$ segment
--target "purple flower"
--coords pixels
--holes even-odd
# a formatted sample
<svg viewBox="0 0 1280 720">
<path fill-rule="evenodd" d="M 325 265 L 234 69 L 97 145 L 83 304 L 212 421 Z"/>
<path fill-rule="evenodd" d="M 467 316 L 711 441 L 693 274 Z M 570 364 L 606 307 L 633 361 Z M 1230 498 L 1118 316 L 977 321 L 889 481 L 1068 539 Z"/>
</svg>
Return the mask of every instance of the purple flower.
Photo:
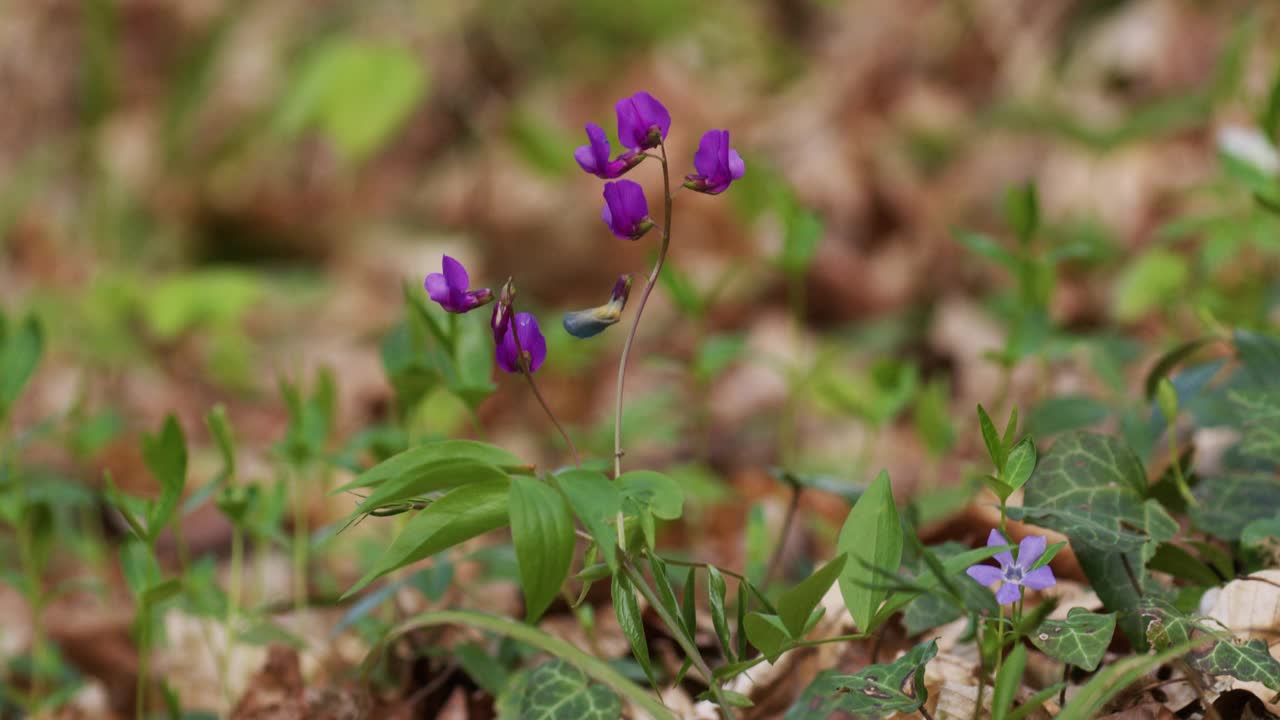
<svg viewBox="0 0 1280 720">
<path fill-rule="evenodd" d="M 608 303 L 594 308 L 566 313 L 563 319 L 563 326 L 570 335 L 582 339 L 588 338 L 598 334 L 619 320 L 628 298 L 632 283 L 630 274 L 618 277 Z"/>
<path fill-rule="evenodd" d="M 529 313 L 518 313 L 508 325 L 502 341 L 496 347 L 496 363 L 504 370 L 510 373 L 522 372 L 520 360 L 522 354 L 529 373 L 536 372 L 546 358 L 547 350 L 546 341 L 540 331 L 535 317 Z M 517 351 L 517 334 L 519 343 L 519 351 Z"/>
<path fill-rule="evenodd" d="M 443 273 L 431 273 L 425 278 L 424 286 L 432 300 L 440 304 L 446 311 L 454 313 L 464 313 L 488 303 L 493 300 L 493 292 L 489 289 L 469 290 L 469 276 L 463 265 L 446 254 L 443 258 Z"/>
<path fill-rule="evenodd" d="M 1002 605 L 1008 605 L 1020 599 L 1023 587 L 1042 590 L 1054 585 L 1057 581 L 1051 569 L 1047 566 L 1032 570 L 1032 566 L 1040 559 L 1046 548 L 1046 539 L 1042 536 L 1027 536 L 1018 545 L 1018 557 L 1016 562 L 1008 550 L 994 555 L 1001 567 L 980 564 L 969 567 L 965 573 L 984 586 L 989 586 L 997 582 L 1004 581 L 996 593 L 996 600 Z M 988 547 L 1008 545 L 1007 540 L 994 528 L 990 533 L 987 543 Z"/>
<path fill-rule="evenodd" d="M 574 152 L 574 158 L 583 170 L 603 179 L 612 179 L 620 176 L 642 161 L 645 156 L 634 151 L 629 151 L 621 155 L 616 159 L 610 160 L 610 145 L 602 128 L 592 122 L 585 125 L 589 144 L 581 146 Z"/>
<path fill-rule="evenodd" d="M 666 137 L 670 128 L 671 118 L 666 108 L 648 92 L 638 92 L 630 97 L 617 101 L 615 108 L 617 117 L 619 138 L 623 145 L 637 151 L 657 147 Z"/>
<path fill-rule="evenodd" d="M 704 134 L 694 158 L 694 163 L 697 173 L 686 176 L 685 187 L 708 194 L 719 194 L 728 188 L 733 181 L 741 178 L 745 172 L 745 164 L 737 151 L 730 148 L 729 132 L 725 130 L 710 130 Z"/>
<path fill-rule="evenodd" d="M 603 194 L 605 204 L 602 210 L 602 218 L 616 236 L 622 239 L 637 240 L 654 225 L 648 216 L 648 206 L 643 190 L 637 182 L 627 180 L 605 183 Z"/>
<path fill-rule="evenodd" d="M 495 345 L 500 345 L 509 325 L 512 307 L 515 296 L 515 287 L 510 277 L 500 290 L 497 302 L 494 307 L 491 317 L 491 327 Z"/>
</svg>

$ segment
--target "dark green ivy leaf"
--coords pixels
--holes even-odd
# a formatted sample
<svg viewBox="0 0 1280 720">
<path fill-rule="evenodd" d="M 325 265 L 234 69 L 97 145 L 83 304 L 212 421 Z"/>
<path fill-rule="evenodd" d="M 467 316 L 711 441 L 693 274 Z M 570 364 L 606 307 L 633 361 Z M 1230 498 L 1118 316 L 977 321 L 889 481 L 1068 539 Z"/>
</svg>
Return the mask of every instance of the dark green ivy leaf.
<svg viewBox="0 0 1280 720">
<path fill-rule="evenodd" d="M 820 673 L 785 715 L 785 720 L 826 720 L 840 711 L 860 717 L 881 717 L 893 713 L 914 713 L 928 699 L 923 683 L 923 667 L 937 652 L 937 640 L 931 640 L 916 646 L 902 657 L 891 663 L 872 665 L 852 675 L 842 675 L 829 670 Z"/>
<path fill-rule="evenodd" d="M 1030 636 L 1032 643 L 1045 654 L 1057 660 L 1074 665 L 1090 672 L 1096 670 L 1101 659 L 1111 641 L 1116 625 L 1115 613 L 1099 614 L 1077 607 L 1070 609 L 1065 620 L 1045 620 Z"/>
</svg>

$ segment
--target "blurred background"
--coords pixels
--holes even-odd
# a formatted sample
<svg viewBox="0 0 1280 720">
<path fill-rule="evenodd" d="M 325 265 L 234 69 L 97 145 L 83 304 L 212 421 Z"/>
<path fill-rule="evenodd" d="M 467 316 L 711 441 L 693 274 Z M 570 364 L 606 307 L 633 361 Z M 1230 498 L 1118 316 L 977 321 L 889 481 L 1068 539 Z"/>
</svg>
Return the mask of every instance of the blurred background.
<svg viewBox="0 0 1280 720">
<path fill-rule="evenodd" d="M 748 171 L 724 196 L 678 195 L 669 268 L 645 315 L 628 383 L 627 462 L 668 469 L 710 508 L 707 553 L 727 563 L 764 562 L 735 544 L 743 523 L 773 537 L 789 497 L 778 476 L 836 492 L 809 496 L 816 537 L 830 539 L 850 494 L 886 466 L 901 499 L 922 488 L 961 486 L 981 451 L 972 411 L 981 401 L 1001 417 L 1016 403 L 1035 437 L 1108 422 L 1149 448 L 1146 415 L 1129 402 L 1156 355 L 1219 324 L 1267 329 L 1277 321 L 1280 218 L 1275 211 L 1280 5 L 1242 0 L 766 0 L 618 3 L 608 0 L 319 0 L 0 0 L 0 304 L 11 318 L 35 312 L 47 332 L 45 360 L 12 421 L 22 431 L 59 419 L 57 434 L 35 437 L 23 453 L 50 475 L 95 488 L 108 468 L 123 488 L 154 493 L 136 438 L 176 411 L 194 447 L 192 476 L 208 477 L 218 465 L 201 417 L 222 401 L 240 440 L 242 476 L 270 476 L 270 448 L 288 432 L 289 409 L 276 390 L 281 378 L 309 387 L 322 367 L 334 374 L 337 410 L 331 451 L 366 452 L 389 425 L 411 435 L 481 436 L 551 467 L 567 458 L 519 377 L 460 389 L 418 367 L 404 317 L 445 252 L 463 261 L 478 287 L 515 279 L 523 308 L 537 313 L 550 346 L 541 389 L 590 457 L 611 454 L 613 382 L 622 329 L 580 342 L 559 330 L 561 312 L 603 303 L 619 273 L 648 271 L 658 240 L 618 241 L 600 221 L 601 184 L 572 161 L 587 121 L 614 131 L 613 102 L 643 89 L 661 100 L 674 117 L 668 143 L 674 173 L 692 172 L 692 155 L 705 129 L 728 128 Z M 196 547 L 221 548 L 226 525 L 214 513 L 188 530 Z M 655 163 L 628 175 L 646 186 L 655 212 L 662 181 Z M 349 498 L 316 509 L 316 525 L 350 510 Z M 488 311 L 459 319 L 483 327 Z"/>
</svg>

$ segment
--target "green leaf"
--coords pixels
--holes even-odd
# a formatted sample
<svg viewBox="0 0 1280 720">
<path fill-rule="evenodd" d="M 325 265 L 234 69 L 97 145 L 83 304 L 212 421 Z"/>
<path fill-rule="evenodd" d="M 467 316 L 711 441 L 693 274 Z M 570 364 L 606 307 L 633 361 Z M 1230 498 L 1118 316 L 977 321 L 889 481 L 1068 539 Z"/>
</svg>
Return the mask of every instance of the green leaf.
<svg viewBox="0 0 1280 720">
<path fill-rule="evenodd" d="M 573 557 L 574 545 L 574 532 L 573 519 L 562 495 L 549 485 L 530 477 L 517 477 L 512 479 L 509 510 L 513 542 L 519 568 L 526 609 L 526 621 L 535 623 L 559 592 L 568 574 Z"/>
<path fill-rule="evenodd" d="M 849 560 L 839 578 L 843 598 L 859 630 L 865 632 L 870 629 L 872 619 L 887 593 L 883 590 L 867 586 L 877 584 L 881 581 L 874 573 L 875 569 L 896 574 L 901 561 L 903 539 L 900 519 L 893 499 L 889 476 L 882 470 L 848 515 L 837 540 L 837 550 L 848 555 Z"/>
<path fill-rule="evenodd" d="M 1021 488 L 1031 476 L 1037 462 L 1037 452 L 1033 441 L 1029 435 L 1010 450 L 1002 478 L 1003 482 L 1014 491 Z"/>
<path fill-rule="evenodd" d="M 363 488 L 376 487 L 391 481 L 414 476 L 438 462 L 448 460 L 469 460 L 502 468 L 513 469 L 525 465 L 518 457 L 497 446 L 469 440 L 444 440 L 420 445 L 396 454 L 363 472 L 354 481 L 334 490 L 331 495 Z"/>
<path fill-rule="evenodd" d="M 1016 642 L 1014 648 L 1006 658 L 997 675 L 994 683 L 992 699 L 992 720 L 1007 720 L 1013 706 L 1013 702 L 1017 691 L 1022 681 L 1027 659 L 1027 653 L 1025 645 Z"/>
<path fill-rule="evenodd" d="M 1116 625 L 1116 613 L 1098 614 L 1077 607 L 1069 609 L 1066 620 L 1045 620 L 1030 636 L 1031 642 L 1045 654 L 1057 660 L 1074 665 L 1090 672 L 1096 669 L 1112 639 Z"/>
<path fill-rule="evenodd" d="M 628 501 L 639 507 L 648 509 L 654 516 L 666 520 L 678 519 L 682 515 L 683 505 L 683 491 L 677 483 L 666 475 L 651 470 L 638 470 L 625 473 L 616 480 L 615 485 L 625 505 Z"/>
<path fill-rule="evenodd" d="M 683 590 L 681 610 L 682 621 L 690 638 L 694 637 L 697 629 L 696 620 L 696 572 L 697 568 L 690 566 L 688 570 Z"/>
<path fill-rule="evenodd" d="M 1015 271 L 1019 263 L 1018 259 L 1010 252 L 987 235 L 964 231 L 954 231 L 953 234 L 960 243 L 975 254 L 995 262 L 1010 271 Z"/>
<path fill-rule="evenodd" d="M 175 416 L 169 415 L 166 420 L 159 435 L 142 435 L 143 458 L 151 473 L 161 484 L 162 491 L 159 499 L 148 514 L 148 533 L 152 542 L 172 517 L 181 499 L 185 483 L 187 463 L 187 451 L 183 432 Z"/>
<path fill-rule="evenodd" d="M 1175 423 L 1178 414 L 1179 406 L 1178 394 L 1173 385 L 1167 378 L 1162 378 L 1157 385 L 1157 404 L 1165 418 L 1165 421 L 1171 426 Z"/>
<path fill-rule="evenodd" d="M 581 718 L 585 720 L 615 720 L 622 716 L 622 705 L 616 694 L 603 685 L 589 683 L 587 676 L 583 672 L 564 660 L 556 659 L 543 663 L 532 670 L 525 681 L 518 719 L 523 720 L 560 720 L 564 718 Z"/>
<path fill-rule="evenodd" d="M 1164 572 L 1203 587 L 1217 586 L 1222 580 L 1211 567 L 1180 547 L 1169 543 L 1161 543 L 1148 563 L 1149 569 L 1160 572 Z"/>
<path fill-rule="evenodd" d="M 923 594 L 911 601 L 905 608 L 902 621 L 910 636 L 914 636 L 957 619 L 967 612 L 985 612 L 995 615 L 999 607 L 992 592 L 965 574 L 962 570 L 948 569 L 948 561 L 955 556 L 971 551 L 965 545 L 955 542 L 949 542 L 925 548 L 924 552 L 934 555 L 943 570 L 939 573 L 927 568 L 921 577 L 938 583 L 940 573 L 954 587 L 958 597 L 952 597 L 949 592 L 935 592 Z M 920 563 L 928 568 L 932 568 L 932 563 Z"/>
<path fill-rule="evenodd" d="M 794 275 L 806 272 L 821 242 L 824 231 L 824 224 L 820 216 L 813 212 L 803 208 L 796 207 L 785 214 L 784 224 L 783 248 L 778 260 L 779 266 L 785 273 Z"/>
<path fill-rule="evenodd" d="M 44 340 L 41 326 L 36 316 L 30 316 L 15 328 L 6 328 L 0 315 L 0 419 L 5 418 L 35 371 L 43 351 Z"/>
<path fill-rule="evenodd" d="M 1006 462 L 1005 448 L 1001 438 L 994 424 L 985 409 L 979 403 L 978 411 L 981 433 L 990 458 L 999 475 L 1003 475 Z"/>
<path fill-rule="evenodd" d="M 1231 402 L 1240 418 L 1240 430 L 1242 434 L 1239 449 L 1245 455 L 1274 464 L 1280 464 L 1280 392 L 1270 390 L 1265 392 L 1249 393 L 1231 392 L 1229 395 Z"/>
<path fill-rule="evenodd" d="M 217 403 L 206 415 L 206 423 L 217 444 L 223 464 L 222 479 L 225 480 L 234 477 L 236 472 L 236 454 L 234 438 L 226 412 L 225 406 Z"/>
<path fill-rule="evenodd" d="M 372 492 L 353 510 L 352 517 L 370 513 L 383 508 L 400 504 L 407 500 L 424 497 L 431 493 L 468 485 L 505 480 L 510 477 L 497 467 L 474 460 L 462 458 L 449 458 L 418 466 L 412 471 L 375 486 Z"/>
<path fill-rule="evenodd" d="M 1209 646 L 1189 653 L 1186 658 L 1192 667 L 1202 672 L 1216 676 L 1227 675 L 1245 682 L 1257 682 L 1276 692 L 1280 692 L 1280 662 L 1271 656 L 1266 640 L 1258 639 L 1242 642 L 1209 621 L 1204 622 L 1182 614 L 1169 602 L 1153 598 L 1145 602 L 1142 616 L 1148 621 L 1147 636 L 1153 646 L 1160 649 L 1185 643 L 1195 637 L 1208 636 L 1214 640 Z"/>
<path fill-rule="evenodd" d="M 1235 471 L 1222 475 L 1202 478 L 1193 491 L 1199 502 L 1197 506 L 1189 507 L 1189 515 L 1197 527 L 1218 538 L 1229 541 L 1239 540 L 1245 527 L 1252 522 L 1272 517 L 1280 504 L 1280 484 L 1273 473 L 1253 473 L 1242 471 Z"/>
<path fill-rule="evenodd" d="M 1065 687 L 1065 683 L 1058 683 L 1041 690 L 1029 698 L 1027 702 L 1021 705 L 1015 710 L 1008 715 L 1007 720 L 1022 720 L 1029 715 L 1041 708 L 1044 703 L 1057 694 Z"/>
<path fill-rule="evenodd" d="M 841 713 L 857 716 L 883 716 L 892 713 L 914 713 L 927 701 L 927 694 L 923 685 L 924 667 L 937 653 L 937 640 L 931 640 L 920 644 L 892 663 L 872 665 L 852 675 L 842 675 L 830 670 L 820 673 L 787 712 L 783 720 L 827 720 Z"/>
<path fill-rule="evenodd" d="M 615 530 L 611 523 L 621 509 L 621 496 L 615 484 L 599 471 L 575 469 L 560 472 L 555 477 L 555 482 L 566 497 L 575 513 L 595 540 L 604 561 L 615 574 L 618 570 L 617 543 Z"/>
<path fill-rule="evenodd" d="M 452 647 L 450 651 L 470 678 L 482 689 L 496 697 L 502 693 L 509 679 L 508 671 L 500 661 L 476 643 L 462 643 Z"/>
<path fill-rule="evenodd" d="M 1275 543 L 1280 536 L 1280 513 L 1267 518 L 1252 521 L 1242 529 L 1240 541 L 1246 547 L 1252 547 L 1263 546 L 1270 543 Z"/>
<path fill-rule="evenodd" d="M 895 591 L 888 599 L 876 614 L 871 623 L 869 630 L 873 630 L 881 625 L 896 612 L 915 599 L 937 587 L 941 581 L 937 573 L 927 572 L 916 578 L 903 580 L 912 587 L 908 590 Z M 1015 545 L 976 548 L 942 559 L 943 577 L 950 577 L 960 575 L 970 566 L 988 559 L 1001 552 L 1015 550 Z M 877 578 L 871 582 L 882 585 L 886 584 L 881 578 Z"/>
<path fill-rule="evenodd" d="M 1126 323 L 1136 321 L 1149 312 L 1173 301 L 1185 287 L 1190 275 L 1188 261 L 1181 255 L 1168 250 L 1158 248 L 1146 252 L 1124 270 L 1116 283 L 1112 300 L 1112 310 L 1118 321 Z"/>
<path fill-rule="evenodd" d="M 790 645 L 790 639 L 792 635 L 782 620 L 777 615 L 755 611 L 746 614 L 744 625 L 749 641 L 771 662 L 775 662 L 778 658 Z"/>
<path fill-rule="evenodd" d="M 399 568 L 428 557 L 456 544 L 507 525 L 510 481 L 502 480 L 458 487 L 446 493 L 410 519 L 373 568 L 342 596 L 349 597 L 378 578 Z"/>
<path fill-rule="evenodd" d="M 631 682 L 608 663 L 570 644 L 534 627 L 505 618 L 468 611 L 439 611 L 421 614 L 404 622 L 387 633 L 382 642 L 383 648 L 409 632 L 424 628 L 456 624 L 466 625 L 487 632 L 499 634 L 547 653 L 579 669 L 589 677 L 603 684 L 658 720 L 675 720 L 675 716 L 648 692 Z M 371 652 L 365 663 L 366 669 L 381 657 L 381 648 Z M 564 717 L 577 717 L 567 713 Z M 610 718 L 618 717 L 616 712 Z"/>
<path fill-rule="evenodd" d="M 725 602 L 727 591 L 725 580 L 719 571 L 713 566 L 707 565 L 709 605 L 716 634 L 726 658 L 730 662 L 734 662 L 736 658 L 730 638 L 728 622 L 726 617 Z"/>
<path fill-rule="evenodd" d="M 665 562 L 655 555 L 649 554 L 649 561 L 650 567 L 654 577 L 654 584 L 657 590 L 660 601 L 672 618 L 678 619 L 684 632 L 689 638 L 693 638 L 693 631 L 684 621 L 679 603 L 676 598 L 674 590 L 670 582 Z"/>
<path fill-rule="evenodd" d="M 1133 643 L 1143 649 L 1146 642 L 1137 613 L 1143 595 L 1160 593 L 1160 589 L 1144 568 L 1159 543 L 1172 538 L 1179 526 L 1156 501 L 1143 499 L 1147 490 L 1146 473 L 1136 455 L 1120 439 L 1089 433 L 1074 433 L 1060 438 L 1040 463 L 1025 488 L 1025 507 L 1010 509 L 1010 517 L 1030 520 L 1068 535 L 1082 568 L 1107 608 L 1120 611 L 1119 623 Z"/>
<path fill-rule="evenodd" d="M 1233 342 L 1244 369 L 1256 385 L 1274 388 L 1280 386 L 1280 339 L 1270 335 L 1237 328 L 1233 334 Z"/>
<path fill-rule="evenodd" d="M 358 162 L 380 147 L 408 117 L 425 91 L 426 75 L 419 59 L 404 48 L 372 44 L 339 37 L 328 41 L 309 52 L 298 74 L 279 103 L 275 123 L 278 130 L 286 134 L 294 134 L 310 129 L 321 130 L 347 161 Z"/>
<path fill-rule="evenodd" d="M 804 629 L 812 613 L 831 586 L 837 580 L 846 564 L 847 556 L 843 554 L 836 557 L 796 586 L 789 589 L 780 596 L 777 602 L 778 615 L 791 637 L 798 639 L 803 635 Z"/>
<path fill-rule="evenodd" d="M 1157 654 L 1144 654 L 1130 656 L 1109 664 L 1079 689 L 1054 720 L 1092 720 L 1101 716 L 1103 709 L 1110 700 L 1147 674 L 1181 655 L 1197 645 L 1197 641 L 1190 641 L 1170 648 Z"/>
<path fill-rule="evenodd" d="M 644 671 L 651 684 L 656 684 L 649 655 L 643 623 L 636 596 L 636 591 L 627 575 L 617 572 L 613 577 L 611 590 L 615 614 L 637 660 Z"/>
<path fill-rule="evenodd" d="M 1004 204 L 1005 220 L 1023 245 L 1028 244 L 1038 230 L 1039 224 L 1039 208 L 1037 191 L 1034 183 L 1029 182 L 1011 187 L 1006 191 Z"/>
<path fill-rule="evenodd" d="M 1177 345 L 1160 356 L 1147 375 L 1144 383 L 1145 397 L 1149 399 L 1154 399 L 1160 381 L 1167 378 L 1174 368 L 1202 348 L 1214 342 L 1218 338 L 1210 336 L 1198 338 Z"/>
</svg>

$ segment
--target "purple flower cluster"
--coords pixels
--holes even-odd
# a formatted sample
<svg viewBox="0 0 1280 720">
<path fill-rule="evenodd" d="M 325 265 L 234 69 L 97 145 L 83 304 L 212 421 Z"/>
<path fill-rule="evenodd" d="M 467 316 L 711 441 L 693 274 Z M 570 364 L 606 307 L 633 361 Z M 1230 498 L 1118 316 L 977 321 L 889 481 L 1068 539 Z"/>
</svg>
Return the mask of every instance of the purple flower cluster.
<svg viewBox="0 0 1280 720">
<path fill-rule="evenodd" d="M 1016 561 L 1008 550 L 995 554 L 999 567 L 977 564 L 968 568 L 965 573 L 985 587 L 1001 581 L 1001 586 L 996 592 L 996 599 L 1002 605 L 1012 604 L 1021 598 L 1023 587 L 1041 591 L 1056 584 L 1056 578 L 1048 566 L 1032 569 L 1046 550 L 1046 539 L 1042 536 L 1027 536 L 1020 542 Z M 1008 545 L 1008 541 L 994 528 L 989 534 L 987 546 L 992 547 Z"/>
<path fill-rule="evenodd" d="M 499 367 L 508 372 L 535 372 L 544 362 L 547 351 L 546 341 L 540 331 L 536 318 L 528 313 L 519 313 L 512 317 L 512 306 L 515 292 L 509 280 L 499 293 L 491 318 L 491 327 L 495 343 L 495 358 Z M 496 300 L 491 289 L 470 290 L 469 274 L 459 261 L 444 255 L 442 273 L 431 273 L 426 278 L 424 284 L 430 298 L 451 313 L 465 313 Z"/>
<path fill-rule="evenodd" d="M 586 124 L 588 144 L 577 148 L 573 156 L 583 171 L 604 179 L 617 181 L 605 183 L 603 194 L 605 202 L 600 215 L 614 235 L 625 240 L 638 240 L 654 226 L 642 187 L 634 181 L 617 179 L 651 155 L 644 151 L 662 146 L 670 130 L 671 116 L 667 109 L 648 92 L 640 92 L 616 102 L 615 109 L 619 141 L 627 150 L 611 159 L 611 147 L 603 129 L 594 123 Z M 745 165 L 739 153 L 729 147 L 728 130 L 710 130 L 704 134 L 694 158 L 695 173 L 686 176 L 684 187 L 708 194 L 720 194 L 745 173 Z"/>
</svg>

